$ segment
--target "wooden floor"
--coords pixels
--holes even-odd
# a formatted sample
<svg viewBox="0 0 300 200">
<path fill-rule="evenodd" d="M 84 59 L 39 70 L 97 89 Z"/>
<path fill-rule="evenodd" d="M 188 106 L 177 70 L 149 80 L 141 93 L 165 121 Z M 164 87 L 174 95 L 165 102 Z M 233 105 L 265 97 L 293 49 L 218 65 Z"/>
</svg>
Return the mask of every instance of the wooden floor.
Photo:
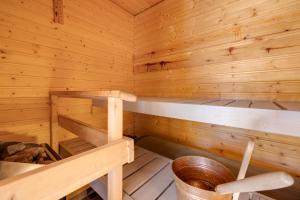
<svg viewBox="0 0 300 200">
<path fill-rule="evenodd" d="M 124 165 L 123 170 L 123 178 L 124 200 L 176 200 L 176 193 L 175 184 L 172 175 L 171 164 L 172 160 L 170 159 L 137 146 L 135 146 L 135 161 L 129 164 Z M 60 144 L 60 150 L 63 156 L 67 156 L 74 155 L 93 148 L 94 146 L 81 140 L 76 138 L 71 140 L 65 141 Z M 107 177 L 105 176 L 91 183 L 92 188 L 104 199 L 107 199 L 106 186 Z M 249 194 L 244 194 L 239 198 L 243 200 L 255 199 L 264 200 L 270 199 L 255 193 L 250 199 Z"/>
</svg>

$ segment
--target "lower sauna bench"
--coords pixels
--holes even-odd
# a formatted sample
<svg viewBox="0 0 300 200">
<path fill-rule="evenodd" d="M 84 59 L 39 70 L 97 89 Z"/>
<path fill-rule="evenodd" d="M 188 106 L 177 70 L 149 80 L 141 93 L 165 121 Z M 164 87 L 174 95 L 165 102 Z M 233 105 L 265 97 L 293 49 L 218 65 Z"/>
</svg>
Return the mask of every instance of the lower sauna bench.
<svg viewBox="0 0 300 200">
<path fill-rule="evenodd" d="M 135 159 L 132 163 L 124 165 L 123 170 L 123 191 L 124 189 L 123 198 L 125 200 L 176 200 L 176 190 L 174 181 L 172 175 L 171 166 L 172 160 L 153 152 L 147 150 L 139 146 L 135 145 Z M 67 140 L 60 143 L 59 151 L 63 158 L 78 154 L 96 147 L 91 144 L 84 141 L 78 138 Z M 107 176 L 104 176 L 89 185 L 105 200 L 107 199 Z M 250 194 L 241 194 L 239 200 L 272 200 L 272 199 L 257 193 Z"/>
</svg>

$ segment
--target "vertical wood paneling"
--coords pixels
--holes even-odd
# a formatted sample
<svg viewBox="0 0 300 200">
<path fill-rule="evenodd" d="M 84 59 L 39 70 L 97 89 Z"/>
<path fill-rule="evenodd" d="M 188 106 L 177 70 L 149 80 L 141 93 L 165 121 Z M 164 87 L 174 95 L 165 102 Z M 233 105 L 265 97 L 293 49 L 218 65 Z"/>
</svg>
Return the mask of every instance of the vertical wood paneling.
<svg viewBox="0 0 300 200">
<path fill-rule="evenodd" d="M 6 131 L 37 136 L 38 142 L 49 142 L 49 109 L 48 94 L 49 90 L 88 90 L 117 89 L 132 92 L 133 87 L 132 66 L 133 42 L 133 17 L 129 14 L 108 0 L 99 1 L 93 0 L 89 1 L 77 0 L 64 0 L 64 25 L 53 23 L 53 14 L 52 1 L 19 0 L 2 0 L 0 8 L 0 131 Z M 93 108 L 90 100 L 71 100 L 63 99 L 60 103 L 59 112 L 76 117 L 88 123 L 92 123 L 98 127 L 106 127 L 106 120 L 99 110 Z M 132 130 L 131 116 L 127 116 L 125 129 Z M 62 138 L 73 137 L 61 128 Z"/>
<path fill-rule="evenodd" d="M 218 98 L 260 100 L 300 101 L 300 68 L 299 64 L 300 52 L 300 2 L 296 0 L 286 0 L 282 1 L 272 0 L 239 1 L 231 0 L 184 0 L 180 1 L 166 0 L 156 6 L 135 17 L 134 52 L 134 83 L 135 93 L 139 96 L 173 97 L 192 98 Z M 269 133 L 262 133 L 207 124 L 190 122 L 138 114 L 135 118 L 135 130 L 137 134 L 144 135 L 151 134 L 181 143 L 210 151 L 223 156 L 235 159 L 241 159 L 243 150 L 248 140 L 253 138 L 257 143 L 253 158 L 255 164 L 275 169 L 283 169 L 295 175 L 300 175 L 299 167 L 300 157 L 299 150 L 300 138 L 284 137 Z"/>
</svg>

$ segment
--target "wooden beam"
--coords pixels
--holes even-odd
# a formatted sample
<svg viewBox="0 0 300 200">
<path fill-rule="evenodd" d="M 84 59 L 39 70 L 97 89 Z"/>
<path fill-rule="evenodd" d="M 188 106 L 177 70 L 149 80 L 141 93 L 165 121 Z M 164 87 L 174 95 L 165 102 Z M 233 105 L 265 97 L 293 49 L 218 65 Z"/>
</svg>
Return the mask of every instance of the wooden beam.
<svg viewBox="0 0 300 200">
<path fill-rule="evenodd" d="M 55 95 L 60 97 L 77 98 L 99 99 L 103 99 L 105 97 L 110 97 L 119 98 L 122 100 L 134 102 L 132 101 L 136 101 L 137 97 L 134 95 L 124 92 L 116 90 L 110 90 L 108 91 L 51 91 L 50 93 L 51 95 Z"/>
<path fill-rule="evenodd" d="M 89 125 L 74 119 L 68 117 L 63 115 L 59 115 L 58 118 L 58 125 L 67 130 L 75 134 L 80 138 L 96 146 L 100 146 L 108 143 L 108 140 L 107 131 L 105 130 L 95 128 Z"/>
<path fill-rule="evenodd" d="M 122 138 L 123 132 L 123 103 L 122 99 L 118 98 L 110 97 L 108 99 L 108 140 L 109 142 L 113 142 L 115 140 Z M 121 165 L 120 165 L 115 168 L 109 172 L 108 177 L 108 200 L 118 200 L 122 199 L 123 189 L 123 184 L 122 180 L 123 174 L 123 170 Z"/>
<path fill-rule="evenodd" d="M 0 181 L 0 188 L 1 200 L 12 200 L 10 199 L 19 200 L 27 199 L 36 200 L 56 200 L 62 197 L 104 175 L 108 173 L 110 170 L 129 162 L 133 153 L 133 141 L 129 139 L 119 139 L 108 144 L 91 150 L 65 159 L 25 173 Z"/>
<path fill-rule="evenodd" d="M 53 12 L 54 16 L 53 21 L 56 23 L 64 24 L 62 23 L 64 23 L 63 12 L 63 0 L 53 0 Z"/>
</svg>

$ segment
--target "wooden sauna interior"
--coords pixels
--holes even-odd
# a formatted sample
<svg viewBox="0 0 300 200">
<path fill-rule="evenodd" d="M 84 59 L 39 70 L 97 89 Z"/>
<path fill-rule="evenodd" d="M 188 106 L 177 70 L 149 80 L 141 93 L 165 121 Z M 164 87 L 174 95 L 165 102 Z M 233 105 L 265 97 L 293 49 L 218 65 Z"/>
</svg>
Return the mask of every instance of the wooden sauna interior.
<svg viewBox="0 0 300 200">
<path fill-rule="evenodd" d="M 255 141 L 255 147 L 251 161 L 251 167 L 271 171 L 284 171 L 294 176 L 295 182 L 293 187 L 273 193 L 264 193 L 273 198 L 295 200 L 300 199 L 300 117 L 300 95 L 300 0 L 95 0 L 18 0 L 0 0 L 0 141 L 30 138 L 39 143 L 51 143 L 50 124 L 51 104 L 50 91 L 90 91 L 117 90 L 143 97 L 177 101 L 183 99 L 206 99 L 209 106 L 226 106 L 241 101 L 249 108 L 288 111 L 291 104 L 294 115 L 285 118 L 285 122 L 293 121 L 295 127 L 292 134 L 261 129 L 252 129 L 241 126 L 234 127 L 216 123 L 208 123 L 177 119 L 159 115 L 125 111 L 123 117 L 123 135 L 130 136 L 141 142 L 145 148 L 167 157 L 181 155 L 180 151 L 204 152 L 214 157 L 240 163 L 248 140 Z M 108 129 L 107 108 L 102 102 L 85 98 L 66 98 L 63 94 L 56 109 L 61 115 L 71 117 L 98 129 Z M 77 137 L 65 128 L 57 126 L 57 142 L 63 144 Z M 55 16 L 55 5 L 59 7 L 59 15 Z M 239 116 L 242 121 L 249 116 Z M 276 118 L 275 114 L 268 119 Z"/>
</svg>

